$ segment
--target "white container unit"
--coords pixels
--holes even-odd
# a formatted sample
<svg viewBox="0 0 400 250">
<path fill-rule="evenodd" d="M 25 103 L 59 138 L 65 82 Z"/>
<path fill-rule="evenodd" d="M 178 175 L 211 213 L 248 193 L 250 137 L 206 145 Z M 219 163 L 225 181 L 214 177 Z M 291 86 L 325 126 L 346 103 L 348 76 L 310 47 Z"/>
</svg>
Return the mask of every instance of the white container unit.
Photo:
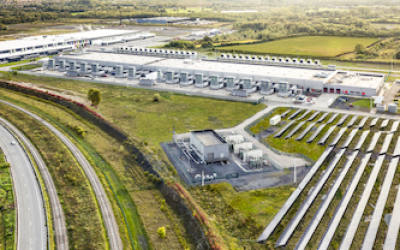
<svg viewBox="0 0 400 250">
<path fill-rule="evenodd" d="M 243 157 L 243 161 L 245 162 L 249 162 L 251 157 L 252 158 L 259 159 L 263 157 L 263 151 L 260 149 L 254 149 L 256 150 L 252 150 L 244 152 Z"/>
<path fill-rule="evenodd" d="M 253 93 L 253 92 L 257 91 L 257 85 L 253 83 L 251 78 L 244 78 L 243 81 L 243 87 L 242 85 L 243 90 L 246 90 L 247 94 Z"/>
<path fill-rule="evenodd" d="M 115 67 L 115 77 L 118 78 L 124 78 L 128 76 L 124 73 L 123 68 L 123 66 L 122 65 L 118 65 L 116 66 Z"/>
<path fill-rule="evenodd" d="M 233 153 L 235 154 L 239 154 L 241 149 L 246 150 L 251 150 L 253 148 L 253 144 L 250 142 L 245 142 L 241 143 L 235 144 L 233 146 Z"/>
<path fill-rule="evenodd" d="M 66 61 L 64 60 L 59 60 L 59 66 L 58 70 L 61 72 L 67 71 L 66 70 Z"/>
<path fill-rule="evenodd" d="M 229 144 L 239 144 L 244 142 L 244 136 L 242 135 L 230 135 L 226 137 L 225 141 Z"/>
<path fill-rule="evenodd" d="M 281 120 L 281 116 L 279 115 L 275 115 L 274 117 L 270 118 L 269 123 L 271 124 L 269 125 L 276 126 Z"/>
<path fill-rule="evenodd" d="M 193 83 L 193 77 L 188 74 L 190 73 L 186 72 L 181 72 L 180 75 L 180 85 L 185 86 L 192 85 Z"/>
<path fill-rule="evenodd" d="M 80 71 L 86 73 L 87 71 L 87 67 L 88 67 L 86 62 L 81 62 L 80 65 Z"/>
<path fill-rule="evenodd" d="M 179 77 L 178 73 L 176 73 L 173 71 L 167 71 L 166 74 L 166 84 L 174 84 L 179 83 Z"/>
<path fill-rule="evenodd" d="M 199 88 L 203 88 L 208 86 L 209 84 L 209 79 L 208 77 L 204 77 L 202 73 L 197 73 L 199 74 L 195 74 L 195 87 Z"/>
<path fill-rule="evenodd" d="M 70 61 L 69 64 L 69 71 L 73 71 L 71 72 L 77 71 L 76 66 L 76 61 Z"/>
<path fill-rule="evenodd" d="M 263 95 L 270 95 L 274 93 L 274 89 L 273 84 L 269 81 L 271 80 L 265 79 L 260 81 L 262 82 L 261 83 L 259 87 L 260 90 L 260 94 Z"/>
<path fill-rule="evenodd" d="M 229 91 L 236 90 L 240 88 L 239 81 L 238 79 L 235 79 L 235 77 L 227 77 L 226 80 L 226 90 Z"/>
<path fill-rule="evenodd" d="M 210 77 L 210 89 L 216 90 L 221 89 L 224 87 L 224 84 L 222 79 L 217 75 L 213 75 L 211 76 Z"/>
<path fill-rule="evenodd" d="M 55 59 L 52 59 L 52 58 L 48 60 L 48 69 L 51 70 L 55 70 L 56 66 L 55 65 Z"/>
<path fill-rule="evenodd" d="M 136 67 L 132 66 L 131 66 L 129 67 L 128 68 L 128 79 L 136 79 L 140 77 L 137 74 Z"/>
</svg>

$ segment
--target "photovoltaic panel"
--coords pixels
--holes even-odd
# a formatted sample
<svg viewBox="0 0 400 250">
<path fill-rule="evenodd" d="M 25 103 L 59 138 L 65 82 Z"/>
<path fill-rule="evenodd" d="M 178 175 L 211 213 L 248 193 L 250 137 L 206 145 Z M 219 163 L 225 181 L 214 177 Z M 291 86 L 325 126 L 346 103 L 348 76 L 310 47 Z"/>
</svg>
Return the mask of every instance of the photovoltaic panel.
<svg viewBox="0 0 400 250">
<path fill-rule="evenodd" d="M 274 217 L 257 240 L 260 243 L 265 242 L 274 231 L 293 204 L 297 199 L 312 178 L 321 166 L 333 149 L 333 147 L 328 147 L 322 154 L 313 166 L 300 183 L 295 191 L 291 195 L 279 211 Z"/>
</svg>

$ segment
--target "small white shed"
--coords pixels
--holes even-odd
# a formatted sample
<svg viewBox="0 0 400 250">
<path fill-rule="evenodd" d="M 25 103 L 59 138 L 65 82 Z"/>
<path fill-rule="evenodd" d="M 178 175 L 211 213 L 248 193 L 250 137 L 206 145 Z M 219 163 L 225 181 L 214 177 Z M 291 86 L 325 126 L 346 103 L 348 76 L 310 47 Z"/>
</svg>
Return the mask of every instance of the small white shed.
<svg viewBox="0 0 400 250">
<path fill-rule="evenodd" d="M 275 115 L 274 117 L 270 118 L 269 122 L 270 124 L 270 125 L 274 126 L 278 124 L 279 124 L 279 123 L 281 120 L 281 116 L 279 115 Z"/>
</svg>

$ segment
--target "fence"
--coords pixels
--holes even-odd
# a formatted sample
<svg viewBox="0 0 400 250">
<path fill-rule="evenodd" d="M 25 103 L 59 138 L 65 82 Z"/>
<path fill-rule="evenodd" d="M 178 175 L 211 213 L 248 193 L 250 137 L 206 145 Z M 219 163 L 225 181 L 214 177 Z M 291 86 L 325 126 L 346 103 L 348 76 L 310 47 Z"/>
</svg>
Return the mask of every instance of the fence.
<svg viewBox="0 0 400 250">
<path fill-rule="evenodd" d="M 188 172 L 185 166 L 182 165 L 180 160 L 176 158 L 169 145 L 175 143 L 174 141 L 168 141 L 170 142 L 165 142 L 162 147 L 166 152 L 167 156 L 175 163 L 174 165 L 179 168 L 178 172 L 182 173 L 184 178 L 185 176 L 189 182 L 188 184 L 192 184 L 201 183 L 202 179 L 201 178 L 197 179 L 193 179 L 191 175 Z M 258 170 L 254 170 L 249 172 L 244 172 L 231 173 L 224 175 L 218 175 L 214 176 L 211 180 L 239 178 L 239 176 L 244 176 L 253 174 L 273 172 L 275 170 L 281 170 L 282 168 L 281 166 L 274 161 L 268 157 L 267 156 L 267 160 L 272 164 L 271 168 L 263 168 Z M 211 165 L 208 165 L 212 172 L 216 174 L 216 172 Z M 187 160 L 190 161 L 190 159 Z"/>
<path fill-rule="evenodd" d="M 161 179 L 162 181 L 159 187 L 165 199 L 177 213 L 184 211 L 190 211 L 190 210 L 182 199 L 173 188 L 167 185 L 151 163 L 147 156 L 145 155 L 135 146 L 133 141 L 120 129 L 115 125 L 105 120 L 102 116 L 91 110 L 82 104 L 70 100 L 63 97 L 47 93 L 42 91 L 21 86 L 20 85 L 5 81 L 0 81 L 0 87 L 36 97 L 59 104 L 71 110 L 89 122 L 95 125 L 112 137 L 123 144 L 130 154 L 136 155 L 136 160 L 138 164 L 143 170 L 153 174 Z M 199 249 L 203 249 L 208 250 L 210 247 L 204 232 L 198 222 L 194 217 L 184 213 L 186 231 L 189 233 Z"/>
</svg>

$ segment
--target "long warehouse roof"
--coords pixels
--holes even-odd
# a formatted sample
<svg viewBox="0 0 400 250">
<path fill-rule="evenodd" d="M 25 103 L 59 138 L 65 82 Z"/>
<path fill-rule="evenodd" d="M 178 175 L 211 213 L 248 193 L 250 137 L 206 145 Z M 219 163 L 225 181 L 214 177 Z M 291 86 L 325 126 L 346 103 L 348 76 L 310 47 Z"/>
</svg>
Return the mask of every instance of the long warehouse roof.
<svg viewBox="0 0 400 250">
<path fill-rule="evenodd" d="M 156 67 L 159 66 L 163 71 L 172 70 L 179 72 L 183 71 L 200 72 L 207 72 L 211 75 L 236 76 L 239 74 L 246 77 L 250 77 L 255 76 L 260 79 L 279 78 L 283 80 L 287 79 L 310 80 L 318 82 L 325 82 L 335 76 L 338 71 L 331 71 L 323 69 L 303 68 L 286 66 L 260 65 L 204 60 L 194 60 L 190 63 L 184 59 L 177 59 L 153 56 L 146 56 L 130 54 L 119 54 L 94 52 L 76 56 L 72 56 L 65 55 L 62 59 L 81 60 L 93 60 L 99 63 L 103 62 L 127 64 L 138 65 L 143 64 Z M 368 78 L 359 76 L 355 77 L 342 79 L 341 85 L 351 86 L 355 86 L 354 81 L 356 77 L 356 86 L 363 87 L 376 88 L 381 82 L 383 75 L 370 73 L 364 73 L 368 74 Z M 323 72 L 329 73 L 327 78 L 319 78 L 313 75 Z"/>
<path fill-rule="evenodd" d="M 115 36 L 119 36 L 129 34 L 139 33 L 141 31 L 135 30 L 120 30 L 103 29 L 99 30 L 96 30 L 81 32 L 51 36 L 37 36 L 27 37 L 23 39 L 4 41 L 0 42 L 0 51 L 13 49 L 24 48 L 41 45 L 71 41 L 80 40 L 87 40 L 104 37 Z"/>
<path fill-rule="evenodd" d="M 235 75 L 239 73 L 244 74 L 255 75 L 269 77 L 291 78 L 312 79 L 321 81 L 324 79 L 314 77 L 314 74 L 322 70 L 318 70 L 303 68 L 287 67 L 264 65 L 256 65 L 232 63 L 227 63 L 211 61 L 200 61 L 194 60 L 192 65 L 188 63 L 183 59 L 168 59 L 160 57 L 121 54 L 103 53 L 87 53 L 79 56 L 71 56 L 65 55 L 64 58 L 73 58 L 76 60 L 89 60 L 104 61 L 127 64 L 131 63 L 136 64 L 144 58 L 148 58 L 145 63 L 148 65 L 156 66 L 160 66 L 171 69 L 178 69 L 181 71 L 187 70 L 220 72 L 226 74 L 231 74 Z M 326 71 L 330 73 L 334 73 L 334 71 Z"/>
</svg>

